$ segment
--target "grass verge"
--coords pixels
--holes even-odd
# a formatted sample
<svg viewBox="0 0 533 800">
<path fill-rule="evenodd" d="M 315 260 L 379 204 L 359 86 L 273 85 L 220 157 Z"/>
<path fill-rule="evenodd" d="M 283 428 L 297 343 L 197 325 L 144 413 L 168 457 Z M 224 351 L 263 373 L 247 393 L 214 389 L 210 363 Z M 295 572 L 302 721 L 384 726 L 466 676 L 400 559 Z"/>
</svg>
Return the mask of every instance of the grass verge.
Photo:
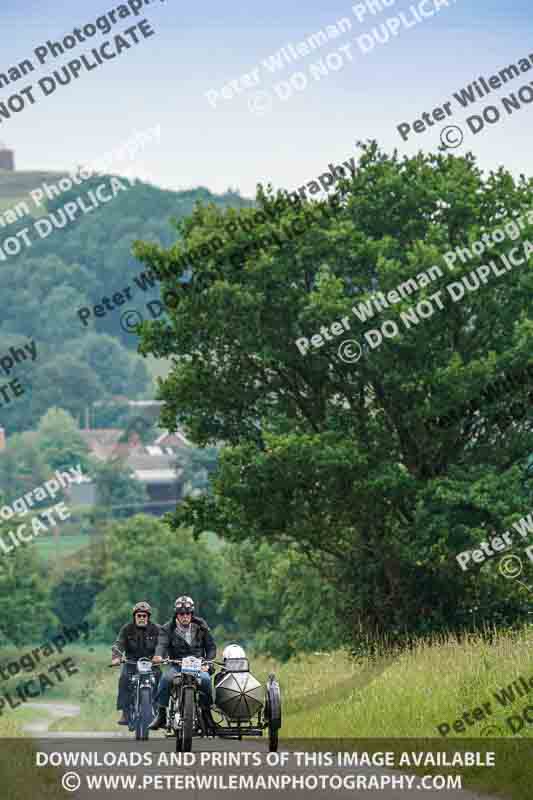
<svg viewBox="0 0 533 800">
<path fill-rule="evenodd" d="M 412 750 L 422 747 L 452 752 L 476 743 L 486 745 L 488 736 L 496 742 L 512 736 L 508 720 L 511 716 L 524 723 L 513 741 L 503 742 L 493 769 L 453 769 L 454 774 L 463 774 L 466 788 L 516 800 L 531 800 L 529 760 L 524 760 L 523 739 L 533 739 L 533 725 L 523 721 L 523 710 L 533 701 L 532 629 L 512 633 L 494 633 L 489 641 L 473 635 L 461 641 L 454 637 L 419 643 L 406 653 L 391 652 L 382 657 L 353 659 L 345 652 L 307 654 L 283 664 L 264 656 L 251 658 L 252 672 L 263 683 L 270 672 L 275 672 L 282 688 L 283 725 L 281 732 L 283 738 L 329 740 L 328 749 L 343 749 L 343 742 L 353 750 L 355 740 L 360 740 L 359 750 L 366 740 L 380 740 L 378 749 L 405 749 L 405 739 Z M 107 668 L 109 647 L 99 646 L 88 651 L 83 648 L 69 648 L 81 671 L 56 691 L 61 698 L 81 705 L 81 716 L 54 721 L 50 730 L 107 731 L 116 729 L 115 699 L 118 673 Z M 446 723 L 450 729 L 446 736 L 440 736 L 438 727 Z M 520 682 L 511 686 L 522 678 L 532 685 L 527 693 Z M 485 710 L 482 718 L 474 718 L 474 709 Z M 462 720 L 462 726 L 452 727 L 457 720 Z M 465 722 L 465 711 L 473 724 Z"/>
</svg>

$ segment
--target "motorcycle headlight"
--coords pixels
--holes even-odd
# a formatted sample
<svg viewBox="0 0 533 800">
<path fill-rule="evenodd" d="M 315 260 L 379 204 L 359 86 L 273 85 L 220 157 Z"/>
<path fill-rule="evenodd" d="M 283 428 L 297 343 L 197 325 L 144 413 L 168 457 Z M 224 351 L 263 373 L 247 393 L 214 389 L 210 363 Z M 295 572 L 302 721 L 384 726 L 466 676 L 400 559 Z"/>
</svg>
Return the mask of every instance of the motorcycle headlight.
<svg viewBox="0 0 533 800">
<path fill-rule="evenodd" d="M 143 674 L 150 673 L 152 670 L 152 666 L 151 662 L 147 661 L 143 661 L 141 660 L 137 662 L 137 669 L 139 673 Z"/>
</svg>

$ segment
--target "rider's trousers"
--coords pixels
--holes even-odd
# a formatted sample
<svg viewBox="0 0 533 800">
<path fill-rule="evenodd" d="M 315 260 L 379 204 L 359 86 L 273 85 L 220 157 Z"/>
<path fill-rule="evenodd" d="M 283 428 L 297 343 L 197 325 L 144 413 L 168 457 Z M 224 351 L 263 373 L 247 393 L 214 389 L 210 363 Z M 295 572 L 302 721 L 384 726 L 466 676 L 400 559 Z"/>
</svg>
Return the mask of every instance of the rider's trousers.
<svg viewBox="0 0 533 800">
<path fill-rule="evenodd" d="M 136 670 L 136 665 L 130 664 L 123 664 L 120 675 L 118 687 L 117 706 L 117 710 L 127 710 L 130 700 L 130 675 L 135 674 Z M 156 691 L 160 676 L 160 669 L 154 668 L 153 673 L 156 679 Z"/>
<path fill-rule="evenodd" d="M 180 669 L 171 664 L 165 672 L 160 681 L 158 691 L 156 692 L 155 699 L 160 706 L 167 707 L 170 699 L 170 690 L 172 681 L 179 673 Z M 199 698 L 201 704 L 209 708 L 212 704 L 212 700 L 211 677 L 208 672 L 200 672 L 201 684 Z"/>
</svg>

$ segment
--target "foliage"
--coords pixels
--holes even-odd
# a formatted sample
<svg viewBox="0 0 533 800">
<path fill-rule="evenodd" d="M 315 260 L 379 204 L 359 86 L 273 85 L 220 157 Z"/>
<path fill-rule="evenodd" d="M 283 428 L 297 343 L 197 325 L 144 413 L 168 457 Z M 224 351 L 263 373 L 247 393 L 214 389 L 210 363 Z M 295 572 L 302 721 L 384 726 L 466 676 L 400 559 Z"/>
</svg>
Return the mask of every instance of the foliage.
<svg viewBox="0 0 533 800">
<path fill-rule="evenodd" d="M 2 493 L 4 497 L 4 502 L 10 503 L 28 491 L 41 485 L 50 475 L 50 467 L 45 461 L 33 434 L 17 434 L 7 439 L 5 449 L 0 452 L 0 484 Z"/>
<path fill-rule="evenodd" d="M 52 587 L 51 598 L 53 610 L 63 625 L 79 625 L 87 620 L 92 609 L 97 596 L 105 587 L 103 576 L 103 560 L 98 561 L 93 558 L 93 554 L 82 553 L 82 555 L 77 557 L 77 563 L 65 570 L 56 581 Z"/>
<path fill-rule="evenodd" d="M 0 455 L 0 480 L 7 502 L 43 484 L 57 468 L 63 470 L 80 465 L 84 474 L 92 478 L 96 487 L 98 507 L 102 510 L 113 509 L 113 516 L 126 517 L 136 513 L 135 509 L 147 502 L 148 496 L 145 486 L 135 478 L 133 472 L 119 457 L 103 462 L 89 456 L 89 450 L 74 419 L 63 409 L 51 408 L 39 423 L 37 433 L 18 435 L 9 438 L 5 449 Z M 152 429 L 149 423 L 140 426 L 133 420 L 129 429 L 143 437 Z M 99 511 L 88 511 L 83 525 L 79 520 L 82 529 L 86 529 L 90 517 L 94 523 Z"/>
<path fill-rule="evenodd" d="M 146 600 L 153 606 L 153 621 L 163 624 L 171 617 L 176 597 L 183 593 L 195 598 L 198 611 L 212 626 L 222 621 L 217 609 L 220 598 L 220 579 L 216 568 L 217 564 L 214 556 L 201 541 L 194 541 L 189 531 L 183 529 L 176 532 L 159 520 L 145 515 L 137 515 L 124 522 L 110 524 L 105 539 L 105 565 L 103 577 L 105 587 L 96 600 L 92 621 L 100 636 L 113 640 L 120 626 L 131 620 L 131 609 L 137 601 Z"/>
<path fill-rule="evenodd" d="M 281 197 L 259 186 L 257 202 L 262 215 L 241 211 L 248 230 L 237 229 L 235 212 L 200 207 L 182 227 L 184 242 L 169 250 L 144 241 L 134 250 L 143 263 L 161 276 L 163 290 L 172 287 L 182 273 L 185 248 L 206 244 L 206 257 L 194 265 L 192 291 L 183 291 L 168 309 L 167 320 L 143 323 L 141 353 L 174 359 L 172 371 L 160 384 L 159 398 L 166 402 L 161 421 L 172 429 L 178 412 L 197 445 L 224 442 L 212 497 L 187 498 L 174 514 L 174 525 L 192 524 L 197 532 L 208 528 L 237 543 L 245 540 L 291 543 L 316 559 L 344 602 L 340 623 L 349 625 L 354 639 L 358 630 L 403 632 L 468 627 L 483 621 L 511 623 L 525 618 L 528 603 L 521 588 L 508 586 L 491 567 L 462 574 L 455 560 L 456 553 L 505 528 L 525 512 L 518 464 L 533 448 L 533 432 L 529 419 L 496 417 L 507 402 L 505 395 L 494 405 L 494 414 L 466 409 L 449 429 L 434 429 L 427 420 L 479 393 L 494 378 L 510 367 L 522 370 L 530 357 L 533 329 L 531 317 L 533 279 L 532 260 L 454 304 L 445 299 L 445 309 L 398 335 L 353 364 L 344 363 L 337 351 L 339 340 L 302 356 L 294 343 L 347 314 L 355 340 L 362 341 L 364 328 L 350 311 L 354 301 L 365 300 L 378 287 L 384 294 L 438 262 L 443 253 L 468 244 L 529 206 L 532 186 L 523 176 L 517 181 L 503 169 L 484 177 L 471 155 L 458 158 L 448 155 L 386 156 L 374 142 L 362 146 L 358 170 L 336 190 L 338 210 L 327 212 L 325 201 L 286 208 L 271 222 Z M 490 244 L 487 253 L 444 274 L 439 281 L 417 290 L 416 303 L 510 246 L 508 241 Z M 415 305 L 406 297 L 367 323 L 372 328 Z M 533 236 L 530 224 L 521 237 Z M 207 247 L 216 235 L 218 248 Z"/>
<path fill-rule="evenodd" d="M 141 506 L 148 501 L 148 495 L 145 486 L 134 477 L 133 470 L 126 465 L 120 458 L 116 458 L 102 463 L 93 458 L 90 473 L 96 485 L 97 506 L 105 510 L 112 509 L 114 517 L 129 517 L 136 513 L 135 507 Z"/>
<path fill-rule="evenodd" d="M 142 311 L 146 301 L 159 297 L 157 287 L 145 296 L 132 280 L 140 273 L 139 265 L 131 255 L 132 244 L 137 237 L 169 246 L 176 240 L 176 229 L 169 223 L 172 216 L 177 220 L 192 212 L 196 200 L 213 201 L 216 206 L 231 203 L 247 203 L 232 192 L 218 197 L 203 188 L 182 192 L 165 191 L 138 181 L 127 191 L 119 192 L 114 200 L 41 239 L 33 229 L 33 219 L 23 219 L 1 230 L 0 243 L 27 227 L 32 245 L 3 265 L 0 281 L 2 296 L 9 299 L 3 310 L 0 331 L 4 353 L 12 345 L 22 346 L 32 339 L 37 345 L 37 360 L 20 362 L 10 377 L 19 377 L 26 393 L 2 408 L 2 423 L 9 434 L 29 429 L 52 406 L 62 407 L 81 422 L 92 401 L 106 401 L 117 396 L 133 399 L 151 394 L 152 382 L 143 359 L 136 354 L 137 339 L 120 327 L 120 308 L 109 311 L 102 317 L 91 316 L 84 327 L 77 312 L 83 307 L 92 307 L 128 287 L 132 288 L 132 302 L 122 308 L 136 308 Z M 87 192 L 102 183 L 102 177 L 87 181 L 49 202 L 47 211 L 83 196 L 90 207 Z M 58 176 L 42 173 L 39 181 L 56 182 Z M 0 193 L 10 191 L 3 178 Z"/>
<path fill-rule="evenodd" d="M 57 618 L 51 609 L 49 587 L 42 574 L 37 555 L 32 551 L 31 542 L 27 545 L 21 545 L 8 554 L 2 554 L 0 561 L 0 597 L 2 597 L 2 620 L 0 626 L 0 643 L 3 647 L 7 644 L 22 646 L 43 638 L 58 626 Z M 9 543 L 8 532 L 15 527 L 3 522 L 0 526 L 0 535 L 4 541 Z"/>
<path fill-rule="evenodd" d="M 217 467 L 218 453 L 217 448 L 211 447 L 202 449 L 201 448 L 184 448 L 179 450 L 176 462 L 177 469 L 183 470 L 180 476 L 182 487 L 182 497 L 188 494 L 195 494 L 210 490 L 210 476 L 213 475 Z"/>
<path fill-rule="evenodd" d="M 335 620 L 335 591 L 321 579 L 318 571 L 309 564 L 305 558 L 294 550 L 279 546 L 272 547 L 266 543 L 243 542 L 224 547 L 223 594 L 222 608 L 234 622 L 232 631 L 238 640 L 246 639 L 256 652 L 284 660 L 300 653 L 316 650 L 330 650 L 342 644 Z"/>
<path fill-rule="evenodd" d="M 44 459 L 52 469 L 66 469 L 70 467 L 76 467 L 81 464 L 82 471 L 86 472 L 89 464 L 88 457 L 89 449 L 80 433 L 79 428 L 74 419 L 63 409 L 51 408 L 40 421 L 38 427 L 38 445 Z"/>
</svg>

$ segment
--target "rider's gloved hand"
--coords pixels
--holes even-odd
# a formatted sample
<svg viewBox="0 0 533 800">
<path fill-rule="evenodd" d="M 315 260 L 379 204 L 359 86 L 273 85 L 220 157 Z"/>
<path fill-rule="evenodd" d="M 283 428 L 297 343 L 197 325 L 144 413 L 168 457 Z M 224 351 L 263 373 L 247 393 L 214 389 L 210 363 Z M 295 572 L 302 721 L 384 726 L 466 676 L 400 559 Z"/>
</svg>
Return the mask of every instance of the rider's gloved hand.
<svg viewBox="0 0 533 800">
<path fill-rule="evenodd" d="M 111 661 L 111 664 L 114 665 L 118 665 L 122 662 L 121 661 L 120 657 L 113 657 Z"/>
<path fill-rule="evenodd" d="M 160 656 L 154 655 L 152 659 L 152 663 L 156 664 L 161 662 L 162 661 L 162 657 Z"/>
</svg>

